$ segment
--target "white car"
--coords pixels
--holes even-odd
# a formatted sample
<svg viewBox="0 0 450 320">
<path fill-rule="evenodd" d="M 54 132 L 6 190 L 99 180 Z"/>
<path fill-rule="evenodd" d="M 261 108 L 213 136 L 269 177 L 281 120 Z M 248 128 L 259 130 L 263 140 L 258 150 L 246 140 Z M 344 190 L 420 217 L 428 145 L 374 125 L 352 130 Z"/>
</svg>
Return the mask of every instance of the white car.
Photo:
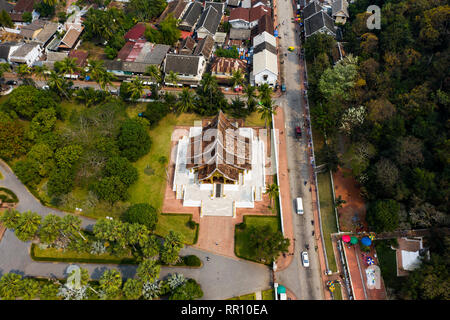
<svg viewBox="0 0 450 320">
<path fill-rule="evenodd" d="M 305 251 L 304 251 L 301 253 L 302 263 L 304 267 L 309 267 L 309 260 L 308 253 Z"/>
</svg>

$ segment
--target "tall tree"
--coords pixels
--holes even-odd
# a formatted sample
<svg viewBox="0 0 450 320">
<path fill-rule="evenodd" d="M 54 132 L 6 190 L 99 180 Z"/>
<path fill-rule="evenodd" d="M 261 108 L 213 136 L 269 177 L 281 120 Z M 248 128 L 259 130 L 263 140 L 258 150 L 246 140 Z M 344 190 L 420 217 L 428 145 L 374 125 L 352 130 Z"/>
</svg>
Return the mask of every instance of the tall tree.
<svg viewBox="0 0 450 320">
<path fill-rule="evenodd" d="M 144 283 L 150 282 L 154 282 L 159 277 L 160 271 L 160 265 L 158 265 L 156 261 L 151 259 L 146 259 L 140 263 L 137 269 L 137 277 Z"/>
<path fill-rule="evenodd" d="M 178 98 L 178 101 L 176 105 L 177 109 L 177 111 L 179 114 L 187 112 L 191 112 L 194 108 L 195 107 L 194 102 L 194 94 L 187 88 L 183 88 L 182 92 L 181 93 Z"/>
</svg>

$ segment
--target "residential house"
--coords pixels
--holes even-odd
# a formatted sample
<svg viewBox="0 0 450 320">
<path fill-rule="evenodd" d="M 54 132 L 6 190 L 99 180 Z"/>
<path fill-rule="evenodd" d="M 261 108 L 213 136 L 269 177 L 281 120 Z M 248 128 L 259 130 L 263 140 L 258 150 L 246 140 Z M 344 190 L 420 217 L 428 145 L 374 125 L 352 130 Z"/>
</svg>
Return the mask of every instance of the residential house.
<svg viewBox="0 0 450 320">
<path fill-rule="evenodd" d="M 212 36 L 208 35 L 207 37 L 200 40 L 197 45 L 195 49 L 193 54 L 196 55 L 201 55 L 206 59 L 204 60 L 208 61 L 211 55 L 212 51 L 214 47 L 214 39 Z"/>
<path fill-rule="evenodd" d="M 244 74 L 246 73 L 247 63 L 239 59 L 221 57 L 217 57 L 211 65 L 210 71 L 212 75 L 214 75 L 219 83 L 230 83 L 233 73 L 239 70 Z"/>
<path fill-rule="evenodd" d="M 10 58 L 13 52 L 17 50 L 22 44 L 23 43 L 11 42 L 3 42 L 1 43 L 0 44 L 0 61 L 3 62 L 10 62 Z"/>
<path fill-rule="evenodd" d="M 249 8 L 253 7 L 251 5 L 251 0 L 242 0 L 241 3 L 241 7 L 244 8 Z"/>
<path fill-rule="evenodd" d="M 10 55 L 10 60 L 11 62 L 22 63 L 26 64 L 31 67 L 42 55 L 43 51 L 42 47 L 39 44 L 35 43 L 24 43 L 16 50 Z"/>
<path fill-rule="evenodd" d="M 126 80 L 133 76 L 139 76 L 145 78 L 142 76 L 146 71 L 146 70 L 150 65 L 154 65 L 159 68 L 162 64 L 166 55 L 170 48 L 170 45 L 156 44 L 148 42 L 139 42 L 135 43 L 129 42 L 137 46 L 128 52 L 130 53 L 123 60 L 119 58 L 116 60 L 105 60 L 105 66 L 109 72 L 111 72 L 122 80 Z"/>
<path fill-rule="evenodd" d="M 165 9 L 162 13 L 157 20 L 157 24 L 158 24 L 165 19 L 170 13 L 176 20 L 180 20 L 186 12 L 189 6 L 189 1 L 183 0 L 177 0 L 169 2 Z"/>
<path fill-rule="evenodd" d="M 73 50 L 69 52 L 68 57 L 76 59 L 77 65 L 80 68 L 84 68 L 87 66 L 88 52 L 83 50 Z"/>
<path fill-rule="evenodd" d="M 224 14 L 225 6 L 226 4 L 223 2 L 205 1 L 204 10 L 206 10 L 211 6 L 215 8 L 221 16 Z"/>
<path fill-rule="evenodd" d="M 179 83 L 193 86 L 197 86 L 201 80 L 203 74 L 205 70 L 206 64 L 205 58 L 201 55 L 180 55 L 168 53 L 165 60 L 163 69 L 165 76 L 165 84 L 170 85 L 166 78 L 168 74 L 172 71 L 178 74 Z"/>
<path fill-rule="evenodd" d="M 185 37 L 187 38 L 183 39 L 178 47 L 178 53 L 181 54 L 192 54 L 195 46 L 196 44 L 195 40 L 191 37 Z"/>
<path fill-rule="evenodd" d="M 251 29 L 257 26 L 259 19 L 263 16 L 267 14 L 271 17 L 271 9 L 267 7 L 263 6 L 258 6 L 254 8 L 236 8 L 230 11 L 229 22 L 233 28 L 242 29 Z"/>
<path fill-rule="evenodd" d="M 241 29 L 231 28 L 230 30 L 230 34 L 229 39 L 234 40 L 249 40 L 251 35 L 251 30 L 249 29 Z"/>
<path fill-rule="evenodd" d="M 144 35 L 146 28 L 146 24 L 142 22 L 141 22 L 139 23 L 138 23 L 134 26 L 124 35 L 124 39 L 127 41 L 136 41 L 140 40 L 145 39 Z"/>
<path fill-rule="evenodd" d="M 31 41 L 36 38 L 37 35 L 42 31 L 45 24 L 46 23 L 42 20 L 36 20 L 31 23 L 27 25 L 22 26 L 20 29 L 20 34 L 24 39 L 27 42 Z"/>
<path fill-rule="evenodd" d="M 58 24 L 50 22 L 46 22 L 46 23 L 42 29 L 32 40 L 35 42 L 39 43 L 44 49 L 48 45 L 53 38 L 58 29 Z"/>
<path fill-rule="evenodd" d="M 81 34 L 83 30 L 83 27 L 80 28 L 82 29 L 78 29 L 72 26 L 70 26 L 70 27 L 65 34 L 60 43 L 58 47 L 59 49 L 64 50 L 69 50 L 76 49 L 79 43 L 79 39 Z"/>
<path fill-rule="evenodd" d="M 271 7 L 270 0 L 252 0 L 251 2 L 251 6 L 254 7 L 260 6 L 263 5 L 261 6 Z"/>
<path fill-rule="evenodd" d="M 332 16 L 335 20 L 335 23 L 338 23 L 345 24 L 348 18 L 349 18 L 348 7 L 348 2 L 345 0 L 335 0 L 332 4 Z"/>
<path fill-rule="evenodd" d="M 278 77 L 278 64 L 277 57 L 276 40 L 274 36 L 264 31 L 263 33 L 253 38 L 253 69 L 250 75 L 250 83 L 253 85 L 259 86 L 265 83 L 272 87 L 275 87 Z"/>
<path fill-rule="evenodd" d="M 194 28 L 202 13 L 202 8 L 203 10 L 202 4 L 196 1 L 192 2 L 187 10 L 178 26 L 180 30 L 191 32 L 192 32 Z"/>
<path fill-rule="evenodd" d="M 209 6 L 203 13 L 200 18 L 196 26 L 197 36 L 199 39 L 203 39 L 208 35 L 214 37 L 220 23 L 222 17 L 222 13 L 220 13 L 216 10 L 214 6 Z"/>
<path fill-rule="evenodd" d="M 392 247 L 396 252 L 397 276 L 408 276 L 409 272 L 414 270 L 421 265 L 421 257 L 425 257 L 429 258 L 429 251 L 423 248 L 423 242 L 421 237 L 415 238 L 408 238 L 405 237 L 397 239 L 398 245 L 396 248 Z"/>
<path fill-rule="evenodd" d="M 311 16 L 304 20 L 305 32 L 305 37 L 307 38 L 316 33 L 323 33 L 331 35 L 334 37 L 336 36 L 336 32 L 333 20 L 328 14 L 322 11 L 319 11 Z"/>
<path fill-rule="evenodd" d="M 316 0 L 312 1 L 307 5 L 304 8 L 302 12 L 302 15 L 303 19 L 306 19 L 315 14 L 318 12 L 322 11 L 323 9 L 319 4 Z"/>
<path fill-rule="evenodd" d="M 267 14 L 264 14 L 258 21 L 258 22 L 257 26 L 252 29 L 251 32 L 251 36 L 252 38 L 264 32 L 266 32 L 272 35 L 274 35 L 274 30 L 273 21 L 271 16 Z"/>
<path fill-rule="evenodd" d="M 18 0 L 14 6 L 10 14 L 11 20 L 17 24 L 23 24 L 25 23 L 22 17 L 25 12 L 27 12 L 32 13 L 33 17 L 32 21 L 33 20 L 35 20 L 38 16 L 38 15 L 34 10 L 34 5 L 42 1 L 40 0 Z"/>
<path fill-rule="evenodd" d="M 239 7 L 241 3 L 241 0 L 227 0 L 227 7 Z"/>
</svg>

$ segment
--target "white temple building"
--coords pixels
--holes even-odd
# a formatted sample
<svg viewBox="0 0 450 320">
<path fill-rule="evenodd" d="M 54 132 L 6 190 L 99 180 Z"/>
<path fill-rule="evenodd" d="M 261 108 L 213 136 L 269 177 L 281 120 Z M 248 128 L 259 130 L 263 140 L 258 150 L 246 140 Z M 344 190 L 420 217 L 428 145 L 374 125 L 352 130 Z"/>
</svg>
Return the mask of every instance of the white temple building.
<svg viewBox="0 0 450 320">
<path fill-rule="evenodd" d="M 254 208 L 254 201 L 261 201 L 266 188 L 265 181 L 265 146 L 264 141 L 260 139 L 254 129 L 246 127 L 239 128 L 237 123 L 233 123 L 221 112 L 205 126 L 194 126 L 189 129 L 189 136 L 185 135 L 178 142 L 176 152 L 176 161 L 173 185 L 173 190 L 176 194 L 176 199 L 183 199 L 183 206 L 190 207 L 200 207 L 200 216 L 231 216 L 235 217 L 237 208 Z"/>
</svg>

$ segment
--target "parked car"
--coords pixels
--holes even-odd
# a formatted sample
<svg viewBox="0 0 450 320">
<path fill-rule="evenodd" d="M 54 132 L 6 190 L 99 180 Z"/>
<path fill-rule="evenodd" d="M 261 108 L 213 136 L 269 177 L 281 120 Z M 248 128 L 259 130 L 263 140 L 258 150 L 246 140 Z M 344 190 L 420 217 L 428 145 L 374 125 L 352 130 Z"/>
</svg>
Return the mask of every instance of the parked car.
<svg viewBox="0 0 450 320">
<path fill-rule="evenodd" d="M 47 85 L 45 85 L 41 88 L 44 90 L 49 90 L 49 86 Z"/>
<path fill-rule="evenodd" d="M 295 131 L 296 137 L 299 138 L 302 136 L 301 128 L 300 126 L 296 126 Z"/>
<path fill-rule="evenodd" d="M 17 85 L 17 81 L 15 80 L 10 80 L 5 83 L 8 85 Z"/>
<path fill-rule="evenodd" d="M 304 267 L 309 267 L 309 260 L 308 253 L 305 251 L 304 251 L 301 253 L 302 263 Z"/>
<path fill-rule="evenodd" d="M 282 84 L 281 87 L 281 91 L 284 92 L 286 91 L 286 87 L 285 84 Z"/>
</svg>

